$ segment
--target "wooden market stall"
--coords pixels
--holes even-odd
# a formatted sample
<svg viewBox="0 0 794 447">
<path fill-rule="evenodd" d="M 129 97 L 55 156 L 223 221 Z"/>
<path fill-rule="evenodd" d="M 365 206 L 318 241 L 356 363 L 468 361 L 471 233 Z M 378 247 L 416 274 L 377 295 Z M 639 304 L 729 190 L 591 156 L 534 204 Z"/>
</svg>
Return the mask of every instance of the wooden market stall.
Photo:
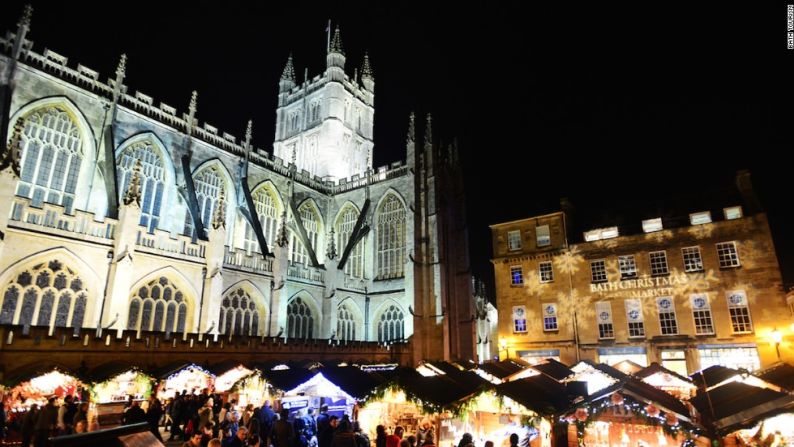
<svg viewBox="0 0 794 447">
<path fill-rule="evenodd" d="M 153 392 L 155 379 L 136 367 L 131 367 L 124 363 L 118 362 L 111 362 L 97 367 L 89 372 L 91 403 L 89 415 L 92 420 L 95 415 L 100 426 L 104 427 L 120 424 L 124 409 L 129 401 L 131 399 L 142 403 L 142 408 L 147 409 L 146 401 Z"/>
<path fill-rule="evenodd" d="M 176 394 L 184 391 L 188 394 L 199 394 L 205 389 L 213 389 L 215 379 L 215 375 L 201 367 L 192 363 L 174 363 L 155 370 L 152 374 L 159 382 L 156 391 L 156 396 L 162 401 L 175 397 Z"/>
<path fill-rule="evenodd" d="M 681 400 L 688 400 L 696 394 L 697 388 L 692 382 L 690 378 L 681 375 L 654 362 L 647 367 L 637 372 L 634 376 L 639 379 L 648 384 L 666 392 Z"/>
</svg>

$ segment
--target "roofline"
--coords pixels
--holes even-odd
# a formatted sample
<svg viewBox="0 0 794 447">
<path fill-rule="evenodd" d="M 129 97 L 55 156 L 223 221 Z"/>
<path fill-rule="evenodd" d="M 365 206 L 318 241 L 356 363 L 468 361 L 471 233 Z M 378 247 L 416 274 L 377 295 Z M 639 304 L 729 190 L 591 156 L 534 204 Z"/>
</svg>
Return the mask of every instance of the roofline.
<svg viewBox="0 0 794 447">
<path fill-rule="evenodd" d="M 494 228 L 513 224 L 530 220 L 550 217 L 564 214 L 564 211 L 557 211 L 551 213 L 519 219 L 514 220 L 506 222 L 491 224 L 490 223 L 489 228 L 493 229 Z"/>
</svg>

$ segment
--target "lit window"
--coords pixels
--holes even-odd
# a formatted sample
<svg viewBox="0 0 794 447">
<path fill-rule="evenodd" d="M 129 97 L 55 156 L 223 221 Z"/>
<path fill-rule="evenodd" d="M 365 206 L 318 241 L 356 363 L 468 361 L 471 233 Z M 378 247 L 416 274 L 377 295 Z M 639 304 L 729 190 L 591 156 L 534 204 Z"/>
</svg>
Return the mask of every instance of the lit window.
<svg viewBox="0 0 794 447">
<path fill-rule="evenodd" d="M 696 247 L 687 247 L 682 249 L 684 265 L 685 272 L 699 272 L 704 270 L 700 251 L 699 247 L 695 246 Z"/>
<path fill-rule="evenodd" d="M 730 220 L 739 219 L 743 217 L 742 207 L 738 206 L 730 207 L 724 209 L 724 215 L 726 220 Z"/>
<path fill-rule="evenodd" d="M 391 305 L 381 316 L 378 325 L 378 342 L 382 342 L 399 341 L 405 339 L 404 328 L 404 313 L 396 305 Z"/>
<path fill-rule="evenodd" d="M 522 248 L 521 237 L 521 230 L 517 230 L 513 231 L 508 231 L 508 249 L 511 251 L 519 250 Z"/>
<path fill-rule="evenodd" d="M 537 246 L 540 247 L 547 246 L 551 244 L 550 238 L 549 227 L 548 225 L 536 226 L 536 236 Z"/>
<path fill-rule="evenodd" d="M 513 306 L 513 332 L 518 333 L 527 333 L 526 307 L 524 306 Z"/>
<path fill-rule="evenodd" d="M 356 336 L 355 325 L 355 319 L 353 314 L 346 304 L 342 302 L 337 309 L 337 330 L 336 334 L 337 338 L 343 341 L 354 341 Z"/>
<path fill-rule="evenodd" d="M 346 248 L 353 233 L 353 230 L 359 217 L 359 213 L 357 209 L 351 205 L 347 205 L 339 215 L 335 225 L 337 249 L 342 253 Z M 346 262 L 344 269 L 345 273 L 356 278 L 362 278 L 364 265 L 364 250 L 365 240 L 360 240 L 352 249 Z"/>
<path fill-rule="evenodd" d="M 557 311 L 557 307 L 556 303 L 546 303 L 542 305 L 543 307 L 543 323 L 544 331 L 554 331 L 558 330 Z"/>
<path fill-rule="evenodd" d="M 174 332 L 179 333 L 186 331 L 186 321 L 188 313 L 188 306 L 184 294 L 166 277 L 159 277 L 153 279 L 135 291 L 130 299 L 128 317 L 127 329 L 141 331 L 149 331 L 170 333 Z"/>
<path fill-rule="evenodd" d="M 383 201 L 378 211 L 376 235 L 377 278 L 395 278 L 404 276 L 406 233 L 406 211 L 401 201 L 394 194 L 390 194 Z"/>
<path fill-rule="evenodd" d="M 595 306 L 596 316 L 598 327 L 599 339 L 614 339 L 614 331 L 612 318 L 611 305 L 609 302 L 597 302 Z"/>
<path fill-rule="evenodd" d="M 745 291 L 742 290 L 728 292 L 728 307 L 731 319 L 733 333 L 749 333 L 753 331 L 752 321 L 750 317 L 748 303 Z"/>
<path fill-rule="evenodd" d="M 657 298 L 657 305 L 658 309 L 661 332 L 662 335 L 678 335 L 678 329 L 673 298 L 668 296 L 669 297 L 661 297 Z"/>
<path fill-rule="evenodd" d="M 735 242 L 725 242 L 716 244 L 720 268 L 726 268 L 739 267 L 740 265 Z"/>
<path fill-rule="evenodd" d="M 553 267 L 552 262 L 539 262 L 539 270 L 540 282 L 543 283 L 553 282 L 554 279 L 553 274 Z"/>
<path fill-rule="evenodd" d="M 650 252 L 649 254 L 651 269 L 651 275 L 656 276 L 666 275 L 670 273 L 669 272 L 666 255 L 666 251 L 659 251 L 655 252 Z"/>
<path fill-rule="evenodd" d="M 140 225 L 146 226 L 151 234 L 158 226 L 162 207 L 164 202 L 165 184 L 165 171 L 163 162 L 158 150 L 154 146 L 150 140 L 134 143 L 124 148 L 117 157 L 118 162 L 117 169 L 118 180 L 121 187 L 118 192 L 122 200 L 127 190 L 136 165 L 140 160 L 141 164 L 140 180 L 141 208 Z"/>
<path fill-rule="evenodd" d="M 593 283 L 606 282 L 607 278 L 605 264 L 605 260 L 596 260 L 591 262 L 591 279 Z"/>
<path fill-rule="evenodd" d="M 265 184 L 253 192 L 252 196 L 256 213 L 260 223 L 266 243 L 272 247 L 275 241 L 280 213 L 277 207 L 276 192 L 269 184 Z M 245 224 L 244 247 L 247 252 L 261 252 L 257 239 L 250 224 L 246 220 Z"/>
<path fill-rule="evenodd" d="M 523 278 L 522 267 L 520 266 L 512 266 L 511 269 L 511 285 L 522 285 L 523 283 Z"/>
<path fill-rule="evenodd" d="M 233 335 L 237 335 L 254 336 L 258 335 L 260 318 L 259 313 L 251 296 L 243 288 L 238 288 L 227 294 L 222 301 L 219 319 L 220 323 L 219 330 L 220 334 Z"/>
<path fill-rule="evenodd" d="M 686 351 L 682 350 L 662 350 L 661 353 L 662 366 L 683 376 L 688 376 L 688 371 L 686 363 Z"/>
<path fill-rule="evenodd" d="M 625 302 L 625 306 L 629 333 L 629 337 L 645 337 L 644 321 L 643 317 L 641 301 L 637 299 L 627 299 Z"/>
<path fill-rule="evenodd" d="M 585 241 L 596 241 L 604 239 L 614 238 L 620 235 L 619 234 L 618 227 L 609 227 L 589 231 L 584 233 Z"/>
<path fill-rule="evenodd" d="M 203 225 L 206 237 L 210 228 L 210 225 L 221 190 L 226 191 L 225 182 L 217 166 L 213 166 L 201 170 L 198 174 L 194 176 L 194 182 L 196 197 L 198 204 L 198 216 Z M 195 232 L 190 210 L 186 210 L 184 234 L 195 238 L 200 237 Z M 230 197 L 226 196 L 227 202 Z"/>
<path fill-rule="evenodd" d="M 714 334 L 714 329 L 709 301 L 707 294 L 692 294 L 690 297 L 690 301 L 692 308 L 696 335 L 709 335 Z"/>
<path fill-rule="evenodd" d="M 287 312 L 287 334 L 290 339 L 308 339 L 313 338 L 314 328 L 314 320 L 315 318 L 311 309 L 301 297 L 297 297 L 288 303 Z"/>
<path fill-rule="evenodd" d="M 649 233 L 659 231 L 663 229 L 662 221 L 661 218 L 653 218 L 655 219 L 642 220 L 642 226 L 644 233 Z"/>
<path fill-rule="evenodd" d="M 718 365 L 736 369 L 745 369 L 749 371 L 753 371 L 760 368 L 760 361 L 757 348 L 754 344 L 731 344 L 715 345 L 702 345 L 698 346 L 698 351 L 700 359 L 700 367 L 704 369 L 714 365 Z"/>
<path fill-rule="evenodd" d="M 711 215 L 709 211 L 705 211 L 703 212 L 699 212 L 690 214 L 690 223 L 693 225 L 697 225 L 704 224 L 712 222 Z"/>
<path fill-rule="evenodd" d="M 637 272 L 635 260 L 633 255 L 627 255 L 625 256 L 619 256 L 619 265 L 621 277 L 621 280 L 628 279 L 632 279 L 637 277 Z"/>
</svg>

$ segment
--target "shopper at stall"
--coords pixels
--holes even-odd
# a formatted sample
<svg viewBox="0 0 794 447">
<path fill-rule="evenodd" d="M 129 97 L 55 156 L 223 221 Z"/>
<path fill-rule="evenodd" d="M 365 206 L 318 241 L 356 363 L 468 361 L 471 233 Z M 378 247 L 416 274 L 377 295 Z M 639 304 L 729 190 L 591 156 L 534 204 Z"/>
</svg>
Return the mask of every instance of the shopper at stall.
<svg viewBox="0 0 794 447">
<path fill-rule="evenodd" d="M 159 422 L 163 414 L 161 403 L 153 394 L 149 399 L 145 418 L 149 425 L 151 433 L 161 442 L 164 442 L 159 431 Z"/>
<path fill-rule="evenodd" d="M 175 395 L 171 407 L 171 417 L 172 421 L 171 430 L 171 434 L 168 440 L 169 442 L 180 436 L 181 432 L 180 427 L 184 414 L 184 396 L 187 391 L 183 390 L 181 395 L 179 394 Z"/>
<path fill-rule="evenodd" d="M 376 434 L 375 447 L 386 447 L 386 439 L 387 435 L 385 427 L 382 425 L 376 425 Z"/>
<path fill-rule="evenodd" d="M 333 435 L 331 447 L 357 447 L 356 440 L 351 421 L 346 413 L 339 423 Z"/>
<path fill-rule="evenodd" d="M 40 412 L 37 404 L 33 403 L 30 408 L 23 418 L 20 431 L 21 437 L 21 447 L 29 447 L 33 438 L 35 426 Z"/>
<path fill-rule="evenodd" d="M 353 430 L 355 435 L 356 443 L 356 447 L 370 447 L 371 445 L 369 438 L 366 433 L 364 433 L 360 425 L 359 421 L 353 421 Z"/>
<path fill-rule="evenodd" d="M 198 411 L 198 423 L 197 427 L 202 430 L 207 424 L 213 421 L 212 399 L 208 399 L 205 403 L 203 407 Z"/>
<path fill-rule="evenodd" d="M 430 432 L 424 439 L 422 446 L 423 447 L 435 447 L 435 441 L 434 436 L 435 436 L 433 432 Z"/>
<path fill-rule="evenodd" d="M 58 434 L 63 435 L 70 434 L 72 431 L 74 415 L 77 413 L 77 406 L 74 402 L 74 397 L 71 395 L 67 395 L 64 399 L 64 403 L 59 407 L 57 419 Z"/>
<path fill-rule="evenodd" d="M 131 405 L 125 412 L 122 418 L 122 425 L 129 425 L 148 421 L 146 420 L 146 414 L 140 407 L 139 402 L 133 401 Z"/>
<path fill-rule="evenodd" d="M 393 434 L 386 436 L 386 447 L 399 447 L 400 442 L 402 438 L 404 432 L 404 428 L 401 426 L 397 426 L 394 430 Z"/>
<path fill-rule="evenodd" d="M 232 436 L 228 445 L 228 447 L 245 447 L 247 443 L 248 434 L 248 430 L 244 427 L 239 427 L 235 435 Z"/>
<path fill-rule="evenodd" d="M 473 436 L 469 433 L 464 433 L 461 439 L 458 444 L 458 447 L 467 447 L 471 444 L 473 444 Z"/>
<path fill-rule="evenodd" d="M 417 432 L 417 443 L 416 445 L 422 447 L 425 443 L 425 439 L 429 438 L 434 441 L 435 435 L 433 427 L 431 423 L 428 419 L 423 419 L 420 426 L 419 430 Z"/>
<path fill-rule="evenodd" d="M 412 435 L 409 435 L 407 438 L 408 443 L 408 447 L 416 447 L 417 443 L 417 439 L 416 436 Z"/>
<path fill-rule="evenodd" d="M 317 433 L 318 447 L 329 447 L 332 437 L 333 436 L 327 433 L 329 426 L 330 421 L 330 417 L 328 414 L 328 406 L 324 404 L 320 406 L 320 411 L 317 417 L 315 422 Z"/>
<path fill-rule="evenodd" d="M 273 447 L 292 447 L 292 443 L 294 439 L 294 430 L 292 424 L 290 424 L 288 420 L 289 414 L 289 410 L 285 409 L 282 409 L 279 416 L 278 420 L 274 423 L 272 435 L 273 439 Z"/>
<path fill-rule="evenodd" d="M 262 445 L 266 446 L 266 447 L 270 445 L 271 434 L 276 417 L 275 413 L 271 407 L 271 403 L 269 400 L 265 400 L 262 407 L 259 412 L 258 417 L 260 424 L 260 436 L 262 440 Z"/>
<path fill-rule="evenodd" d="M 37 419 L 34 427 L 35 445 L 37 447 L 46 447 L 48 439 L 51 435 L 57 424 L 58 408 L 55 404 L 56 397 L 54 396 L 49 398 L 48 402 L 40 412 Z"/>
<path fill-rule="evenodd" d="M 182 444 L 182 447 L 200 447 L 201 445 L 202 433 L 199 431 L 197 431 L 191 435 L 189 439 Z"/>
<path fill-rule="evenodd" d="M 519 438 L 518 434 L 514 433 L 512 433 L 509 438 L 510 447 L 518 447 Z"/>
</svg>

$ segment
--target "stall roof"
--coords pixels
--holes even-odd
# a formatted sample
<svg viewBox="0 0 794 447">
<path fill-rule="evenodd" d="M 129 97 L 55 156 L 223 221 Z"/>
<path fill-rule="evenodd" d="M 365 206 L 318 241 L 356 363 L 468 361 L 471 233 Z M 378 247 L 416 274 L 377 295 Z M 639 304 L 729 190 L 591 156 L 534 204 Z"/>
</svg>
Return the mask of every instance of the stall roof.
<svg viewBox="0 0 794 447">
<path fill-rule="evenodd" d="M 262 370 L 261 375 L 270 385 L 279 390 L 284 391 L 288 391 L 293 389 L 304 383 L 314 376 L 318 372 L 302 368 L 289 368 L 291 369 L 279 370 Z"/>
<path fill-rule="evenodd" d="M 574 374 L 574 372 L 564 364 L 552 359 L 548 359 L 544 362 L 530 366 L 539 372 L 548 376 L 556 380 L 562 380 Z"/>
<path fill-rule="evenodd" d="M 752 386 L 739 382 L 730 382 L 706 392 L 701 393 L 691 399 L 691 403 L 704 415 L 712 415 L 715 420 L 715 426 L 723 432 L 729 432 L 740 428 L 754 425 L 761 420 L 782 413 L 794 410 L 794 395 L 778 392 L 770 389 Z"/>
<path fill-rule="evenodd" d="M 639 379 L 644 379 L 655 374 L 659 373 L 663 373 L 668 374 L 678 379 L 692 384 L 692 379 L 688 377 L 679 374 L 675 372 L 660 365 L 659 363 L 653 362 L 651 365 L 641 370 L 634 375 L 636 377 Z"/>
<path fill-rule="evenodd" d="M 666 411 L 671 411 L 675 413 L 682 419 L 689 421 L 691 417 L 689 410 L 681 401 L 669 394 L 646 383 L 634 377 L 626 377 L 625 379 L 611 386 L 597 392 L 585 399 L 591 402 L 599 400 L 618 392 L 649 403 L 652 402 Z"/>
<path fill-rule="evenodd" d="M 625 374 L 632 375 L 638 372 L 644 367 L 630 360 L 623 360 L 611 366 Z"/>
<path fill-rule="evenodd" d="M 326 378 L 351 396 L 357 399 L 363 399 L 384 381 L 379 377 L 352 366 L 340 367 L 335 366 L 331 367 L 323 367 L 317 371 L 323 374 Z"/>
<path fill-rule="evenodd" d="M 425 361 L 421 363 L 426 365 L 430 365 L 435 368 L 440 370 L 447 374 L 452 374 L 459 373 L 463 370 L 462 367 L 456 365 L 452 363 L 445 361 Z"/>
<path fill-rule="evenodd" d="M 611 377 L 616 380 L 622 380 L 628 377 L 626 374 L 615 368 L 606 364 L 600 363 L 596 363 L 590 360 L 581 360 L 579 363 L 585 364 L 590 366 L 595 369 Z M 570 369 L 573 373 L 576 365 L 572 365 Z"/>
<path fill-rule="evenodd" d="M 786 363 L 778 363 L 780 364 L 773 365 L 765 369 L 754 374 L 757 377 L 765 381 L 775 385 L 790 392 L 794 392 L 794 366 Z"/>
<path fill-rule="evenodd" d="M 207 370 L 211 373 L 217 376 L 221 375 L 241 365 L 250 370 L 254 370 L 241 362 L 233 360 L 227 360 L 216 364 L 211 365 Z"/>
<path fill-rule="evenodd" d="M 152 371 L 151 376 L 160 379 L 166 379 L 171 375 L 189 367 L 196 367 L 206 371 L 205 369 L 193 363 L 173 362 L 165 365 Z"/>
<path fill-rule="evenodd" d="M 98 366 L 89 371 L 87 378 L 94 383 L 99 383 L 107 381 L 121 374 L 131 371 L 135 371 L 145 375 L 148 375 L 139 368 L 120 361 L 113 361 Z"/>
<path fill-rule="evenodd" d="M 704 381 L 707 387 L 713 387 L 740 374 L 738 370 L 733 369 L 719 365 L 713 365 L 689 376 L 692 382 L 699 387 L 703 387 Z"/>
<path fill-rule="evenodd" d="M 411 368 L 402 368 L 397 376 L 396 381 L 405 391 L 438 406 L 445 407 L 462 400 L 475 394 L 488 382 L 482 379 L 474 373 L 458 371 L 457 373 L 426 377 Z"/>
<path fill-rule="evenodd" d="M 497 362 L 485 362 L 478 367 L 485 372 L 499 379 L 504 379 L 526 369 L 528 367 L 511 360 L 504 360 Z"/>
<path fill-rule="evenodd" d="M 66 368 L 61 365 L 54 363 L 34 363 L 18 368 L 11 373 L 4 376 L 3 383 L 9 386 L 15 386 L 20 383 L 28 381 L 34 378 L 53 371 L 56 370 L 64 374 L 67 374 L 80 380 L 84 379 L 85 374 L 80 374 Z"/>
<path fill-rule="evenodd" d="M 496 390 L 497 394 L 506 396 L 527 408 L 539 414 L 553 414 L 566 408 L 570 405 L 570 400 L 568 395 L 566 386 L 556 380 L 542 374 L 504 383 L 496 386 Z"/>
</svg>

